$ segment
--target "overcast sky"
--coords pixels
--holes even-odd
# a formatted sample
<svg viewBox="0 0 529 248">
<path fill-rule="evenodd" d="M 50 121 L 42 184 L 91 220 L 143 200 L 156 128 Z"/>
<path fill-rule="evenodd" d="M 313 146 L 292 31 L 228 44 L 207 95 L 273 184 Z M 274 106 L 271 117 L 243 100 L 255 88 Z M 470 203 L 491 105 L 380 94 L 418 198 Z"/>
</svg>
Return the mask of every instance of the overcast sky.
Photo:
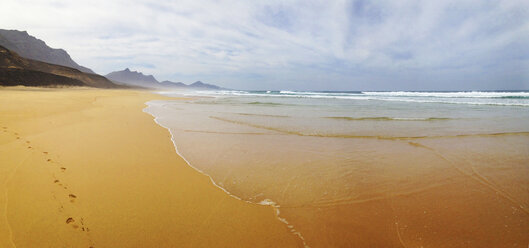
<svg viewBox="0 0 529 248">
<path fill-rule="evenodd" d="M 168 80 L 189 83 L 198 80 L 238 89 L 343 90 L 446 90 L 529 89 L 529 0 L 488 1 L 484 0 L 400 1 L 309 1 L 211 1 L 191 0 L 187 1 L 103 0 L 80 1 L 62 0 L 2 0 L 0 11 L 0 28 L 24 30 L 55 48 L 65 48 L 76 62 L 101 74 L 126 68 L 154 75 L 159 81 Z"/>
</svg>

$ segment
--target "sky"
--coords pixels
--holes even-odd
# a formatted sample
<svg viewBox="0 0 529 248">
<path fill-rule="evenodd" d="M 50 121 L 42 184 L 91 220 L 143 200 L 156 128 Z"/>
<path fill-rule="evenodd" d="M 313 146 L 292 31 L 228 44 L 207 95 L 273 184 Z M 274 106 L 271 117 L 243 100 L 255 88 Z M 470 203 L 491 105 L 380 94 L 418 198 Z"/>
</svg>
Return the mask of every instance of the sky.
<svg viewBox="0 0 529 248">
<path fill-rule="evenodd" d="M 234 89 L 281 90 L 462 90 L 529 89 L 529 0 L 463 0 L 423 1 L 406 0 L 392 1 L 381 0 L 267 1 L 200 0 L 164 1 L 129 0 L 99 0 L 83 1 L 61 0 L 2 0 L 0 11 L 0 28 L 23 30 L 47 43 L 51 47 L 65 49 L 76 62 L 102 75 L 126 68 L 154 75 L 156 79 L 190 83 L 198 80 Z"/>
</svg>

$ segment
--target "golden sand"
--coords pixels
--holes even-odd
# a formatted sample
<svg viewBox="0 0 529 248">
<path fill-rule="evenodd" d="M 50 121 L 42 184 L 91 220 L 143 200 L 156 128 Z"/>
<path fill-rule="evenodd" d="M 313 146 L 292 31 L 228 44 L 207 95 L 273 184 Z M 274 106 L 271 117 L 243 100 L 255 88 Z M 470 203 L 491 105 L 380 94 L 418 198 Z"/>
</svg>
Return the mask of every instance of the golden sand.
<svg viewBox="0 0 529 248">
<path fill-rule="evenodd" d="M 145 101 L 163 98 L 146 92 L 118 90 L 5 88 L 0 90 L 0 247 L 226 247 L 297 247 L 303 244 L 276 216 L 272 207 L 252 204 L 235 199 L 213 185 L 208 177 L 199 173 L 190 167 L 176 154 L 168 131 L 154 123 L 152 116 L 142 112 Z"/>
</svg>

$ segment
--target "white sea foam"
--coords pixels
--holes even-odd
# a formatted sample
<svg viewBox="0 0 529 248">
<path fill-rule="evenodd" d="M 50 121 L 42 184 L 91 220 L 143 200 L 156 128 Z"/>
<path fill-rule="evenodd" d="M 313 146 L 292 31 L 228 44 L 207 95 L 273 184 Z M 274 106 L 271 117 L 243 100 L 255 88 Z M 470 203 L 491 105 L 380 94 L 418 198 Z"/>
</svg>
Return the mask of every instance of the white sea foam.
<svg viewBox="0 0 529 248">
<path fill-rule="evenodd" d="M 258 203 L 261 205 L 271 205 L 276 206 L 277 204 L 273 201 L 269 199 L 265 199 L 260 202 Z"/>
<path fill-rule="evenodd" d="M 150 114 L 154 117 L 154 122 L 160 126 L 168 130 L 171 136 L 171 140 L 175 149 L 175 152 L 185 161 L 187 165 L 194 169 L 198 172 L 208 177 L 214 186 L 220 189 L 228 195 L 234 198 L 251 204 L 255 204 L 267 206 L 271 206 L 275 211 L 277 219 L 285 224 L 292 234 L 296 235 L 300 239 L 303 244 L 304 248 L 310 248 L 307 244 L 302 234 L 294 228 L 295 227 L 284 218 L 280 216 L 279 204 L 269 199 L 265 199 L 258 203 L 252 202 L 241 198 L 233 194 L 215 182 L 211 176 L 203 171 L 192 165 L 180 152 L 176 144 L 175 137 L 171 129 L 161 124 L 159 117 L 152 113 L 148 111 L 149 108 L 154 107 L 165 107 L 165 103 L 156 101 L 146 102 L 147 107 L 143 109 L 143 112 Z M 171 95 L 171 93 L 164 92 L 164 95 Z"/>
<path fill-rule="evenodd" d="M 428 97 L 451 98 L 494 98 L 517 97 L 529 97 L 529 92 L 484 92 L 480 91 L 462 92 L 414 92 L 398 91 L 393 92 L 361 92 L 365 95 L 376 96 L 387 96 L 410 97 Z"/>
<path fill-rule="evenodd" d="M 477 91 L 469 92 L 407 92 L 403 91 L 387 92 L 321 92 L 299 91 L 233 91 L 200 91 L 181 93 L 187 96 L 199 96 L 222 97 L 236 96 L 251 97 L 299 98 L 320 99 L 355 100 L 385 101 L 423 103 L 457 104 L 472 105 L 518 106 L 525 107 L 529 107 L 529 92 L 481 92 Z"/>
</svg>

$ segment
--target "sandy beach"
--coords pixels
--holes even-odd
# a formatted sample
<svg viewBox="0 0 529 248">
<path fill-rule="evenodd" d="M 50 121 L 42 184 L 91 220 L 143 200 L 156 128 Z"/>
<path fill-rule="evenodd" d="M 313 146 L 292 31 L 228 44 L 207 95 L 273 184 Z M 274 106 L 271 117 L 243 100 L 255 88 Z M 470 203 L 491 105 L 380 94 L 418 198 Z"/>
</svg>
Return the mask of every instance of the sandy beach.
<svg viewBox="0 0 529 248">
<path fill-rule="evenodd" d="M 0 16 L 0 248 L 193 248 L 197 247 L 348 248 L 529 248 L 529 48 L 529 1 L 321 1 L 231 1 L 221 0 L 165 1 L 72 1 L 2 0 Z"/>
<path fill-rule="evenodd" d="M 142 111 L 146 101 L 165 98 L 148 92 L 121 90 L 2 88 L 0 95 L 0 247 L 234 247 L 302 247 L 302 241 L 290 232 L 286 225 L 278 220 L 272 207 L 248 203 L 231 197 L 211 183 L 210 179 L 190 167 L 175 151 L 168 131 L 154 122 L 153 117 Z"/>
<path fill-rule="evenodd" d="M 300 232 L 309 247 L 526 247 L 529 241 L 529 166 L 529 133 L 526 125 L 529 115 L 524 106 L 516 106 L 443 103 L 421 103 L 398 101 L 362 100 L 362 94 L 350 94 L 351 99 L 333 99 L 326 93 L 282 93 L 237 92 L 232 95 L 214 95 L 174 101 L 150 101 L 145 111 L 157 117 L 157 122 L 170 129 L 180 154 L 195 167 L 212 177 L 217 184 L 245 200 L 258 203 L 268 198 L 279 205 L 280 216 Z M 441 94 L 440 98 L 426 99 L 432 101 L 456 101 Z M 422 99 L 411 97 L 403 100 L 417 101 Z M 492 104 L 495 99 L 486 98 Z M 496 101 L 510 101 L 500 98 Z"/>
</svg>

